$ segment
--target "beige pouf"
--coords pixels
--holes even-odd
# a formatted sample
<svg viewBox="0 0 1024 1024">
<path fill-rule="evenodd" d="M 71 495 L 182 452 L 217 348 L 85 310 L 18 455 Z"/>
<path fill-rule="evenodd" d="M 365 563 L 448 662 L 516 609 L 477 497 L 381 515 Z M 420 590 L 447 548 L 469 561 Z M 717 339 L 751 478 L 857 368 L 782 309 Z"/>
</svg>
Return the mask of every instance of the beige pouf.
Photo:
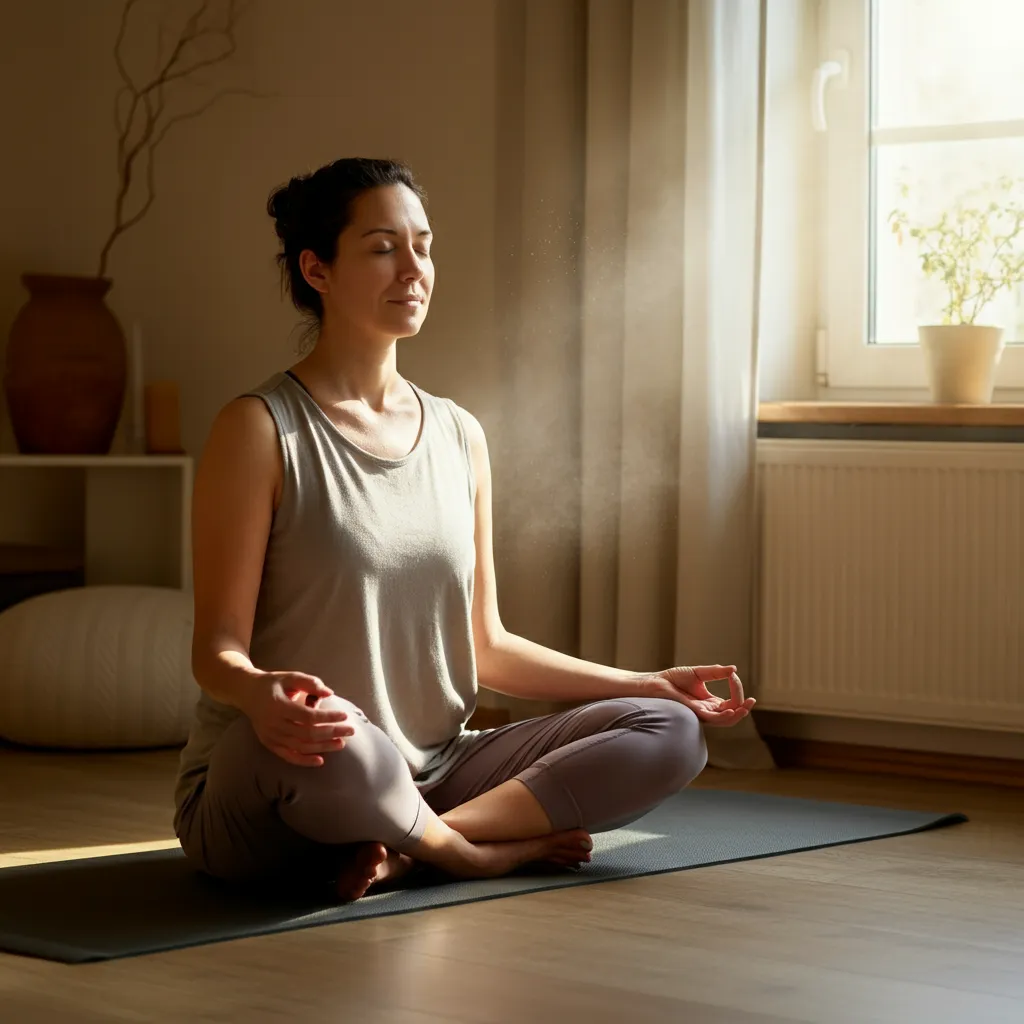
<svg viewBox="0 0 1024 1024">
<path fill-rule="evenodd" d="M 193 608 L 191 592 L 167 588 L 132 586 L 90 586 L 48 593 L 21 602 L 0 613 L 0 737 L 23 745 L 72 748 L 119 748 L 170 746 L 185 741 L 199 689 L 191 674 Z"/>
</svg>

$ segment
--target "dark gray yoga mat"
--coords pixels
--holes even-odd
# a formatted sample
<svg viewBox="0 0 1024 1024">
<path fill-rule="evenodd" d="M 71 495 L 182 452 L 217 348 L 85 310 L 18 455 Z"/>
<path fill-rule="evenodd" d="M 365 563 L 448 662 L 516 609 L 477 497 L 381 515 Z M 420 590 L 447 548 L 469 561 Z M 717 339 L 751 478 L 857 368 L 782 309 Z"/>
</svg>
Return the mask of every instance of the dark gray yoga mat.
<svg viewBox="0 0 1024 1024">
<path fill-rule="evenodd" d="M 727 791 L 692 789 L 681 792 L 629 826 L 596 836 L 593 860 L 577 872 L 537 869 L 501 879 L 434 883 L 369 896 L 349 905 L 330 905 L 320 898 L 250 893 L 196 874 L 178 850 L 156 851 L 0 869 L 0 950 L 70 963 L 82 963 L 157 952 L 243 937 L 497 898 L 529 892 L 752 859 L 915 832 L 968 820 L 963 814 L 937 814 Z"/>
</svg>

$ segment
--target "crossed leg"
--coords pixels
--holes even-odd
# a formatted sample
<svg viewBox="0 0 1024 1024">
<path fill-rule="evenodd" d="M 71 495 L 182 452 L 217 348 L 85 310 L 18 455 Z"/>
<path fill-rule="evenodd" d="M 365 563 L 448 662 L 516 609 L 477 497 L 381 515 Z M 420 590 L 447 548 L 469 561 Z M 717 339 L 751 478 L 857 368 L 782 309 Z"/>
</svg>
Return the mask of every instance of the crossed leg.
<svg viewBox="0 0 1024 1024">
<path fill-rule="evenodd" d="M 232 723 L 214 750 L 204 790 L 184 820 L 180 839 L 187 855 L 212 875 L 240 879 L 290 877 L 297 882 L 332 879 L 341 898 L 354 899 L 374 883 L 395 877 L 417 859 L 458 877 L 492 877 L 538 859 L 569 865 L 589 859 L 589 834 L 634 820 L 702 771 L 707 759 L 699 724 L 691 711 L 673 702 L 649 698 L 610 699 L 482 733 L 439 784 L 418 789 L 396 747 L 353 706 L 342 701 L 357 729 L 342 750 L 328 755 L 319 769 L 290 765 L 261 746 L 246 718 Z"/>
</svg>

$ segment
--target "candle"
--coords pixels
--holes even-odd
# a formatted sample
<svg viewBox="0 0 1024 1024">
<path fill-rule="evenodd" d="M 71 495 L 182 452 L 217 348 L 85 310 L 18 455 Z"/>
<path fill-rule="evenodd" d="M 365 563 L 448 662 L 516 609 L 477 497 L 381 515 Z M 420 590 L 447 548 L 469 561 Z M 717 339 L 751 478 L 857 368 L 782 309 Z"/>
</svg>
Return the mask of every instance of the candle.
<svg viewBox="0 0 1024 1024">
<path fill-rule="evenodd" d="M 132 407 L 131 430 L 131 449 L 136 452 L 143 452 L 145 447 L 144 400 L 144 379 L 143 375 L 141 325 L 137 320 L 133 325 L 131 335 L 131 395 Z"/>
</svg>

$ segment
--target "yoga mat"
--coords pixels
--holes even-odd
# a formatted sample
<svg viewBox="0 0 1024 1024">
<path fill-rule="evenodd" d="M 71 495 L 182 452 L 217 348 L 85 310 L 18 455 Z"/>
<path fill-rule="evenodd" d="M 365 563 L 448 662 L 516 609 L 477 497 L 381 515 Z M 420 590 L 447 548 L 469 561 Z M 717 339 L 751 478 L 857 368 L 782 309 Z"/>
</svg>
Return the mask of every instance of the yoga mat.
<svg viewBox="0 0 1024 1024">
<path fill-rule="evenodd" d="M 244 937 L 511 896 L 518 894 L 759 858 L 910 833 L 966 821 L 964 814 L 938 814 L 728 791 L 689 789 L 678 793 L 629 826 L 594 836 L 593 860 L 578 871 L 537 866 L 500 879 L 425 883 L 368 896 L 349 904 L 331 904 L 320 898 L 240 890 L 197 873 L 176 849 L 13 867 L 0 870 L 0 950 L 69 963 L 83 963 L 157 952 Z M 607 889 L 607 899 L 615 900 L 615 888 Z"/>
</svg>

